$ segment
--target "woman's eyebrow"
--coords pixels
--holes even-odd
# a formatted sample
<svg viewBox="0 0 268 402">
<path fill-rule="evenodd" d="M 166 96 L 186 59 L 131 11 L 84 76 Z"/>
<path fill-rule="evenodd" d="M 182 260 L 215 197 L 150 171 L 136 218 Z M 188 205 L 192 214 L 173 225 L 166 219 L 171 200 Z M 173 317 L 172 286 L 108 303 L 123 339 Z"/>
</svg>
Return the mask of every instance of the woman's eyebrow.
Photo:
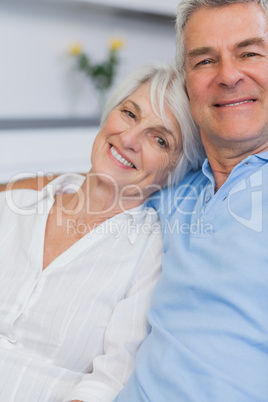
<svg viewBox="0 0 268 402">
<path fill-rule="evenodd" d="M 130 102 L 134 107 L 136 109 L 136 113 L 137 112 L 141 113 L 141 109 L 139 105 L 135 102 L 130 99 L 126 99 L 124 103 Z"/>
<path fill-rule="evenodd" d="M 173 131 L 168 129 L 163 125 L 159 125 L 155 127 L 157 130 L 158 128 L 158 130 L 170 135 L 174 135 Z M 126 102 L 129 102 L 133 105 L 137 112 L 141 113 L 141 109 L 139 105 L 135 102 L 130 99 L 127 99 Z"/>
<path fill-rule="evenodd" d="M 165 134 L 170 135 L 174 137 L 175 136 L 173 131 L 167 128 L 163 125 L 157 125 L 159 126 L 155 126 L 154 129 L 156 129 L 156 130 Z"/>
</svg>

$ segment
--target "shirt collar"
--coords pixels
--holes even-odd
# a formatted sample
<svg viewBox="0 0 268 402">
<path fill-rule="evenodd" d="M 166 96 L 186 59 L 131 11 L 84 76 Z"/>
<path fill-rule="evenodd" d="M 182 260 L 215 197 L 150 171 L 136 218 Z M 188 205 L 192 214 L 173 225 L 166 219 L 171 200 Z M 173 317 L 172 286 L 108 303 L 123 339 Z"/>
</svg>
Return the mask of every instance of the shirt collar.
<svg viewBox="0 0 268 402">
<path fill-rule="evenodd" d="M 212 184 L 216 184 L 215 183 L 213 172 L 211 168 L 210 164 L 207 158 L 206 158 L 204 162 L 203 161 L 202 170 L 203 174 L 210 180 Z"/>
<path fill-rule="evenodd" d="M 266 151 L 255 155 L 256 157 L 262 160 L 267 161 L 268 161 L 268 151 Z"/>
<path fill-rule="evenodd" d="M 126 210 L 119 214 L 114 216 L 114 219 L 124 220 L 125 222 L 129 222 L 127 235 L 129 240 L 131 244 L 134 244 L 136 240 L 140 230 L 142 230 L 142 225 L 145 220 L 145 216 L 151 217 L 150 221 L 152 225 L 156 218 L 157 213 L 154 209 L 150 207 L 145 204 L 142 204 L 134 208 Z M 53 202 L 56 194 L 63 193 L 72 193 L 77 192 L 85 180 L 85 176 L 78 174 L 68 173 L 59 176 L 46 186 L 43 190 L 46 197 L 52 202 Z"/>
<path fill-rule="evenodd" d="M 234 169 L 243 164 L 247 162 L 253 164 L 258 163 L 263 164 L 267 163 L 268 159 L 268 151 L 266 151 L 253 155 L 249 155 L 238 164 L 236 165 Z M 204 162 L 203 161 L 202 170 L 203 174 L 214 184 L 215 182 L 213 172 L 211 168 L 210 164 L 207 158 L 206 158 Z"/>
<path fill-rule="evenodd" d="M 54 200 L 56 194 L 67 193 L 72 193 L 77 192 L 83 183 L 85 179 L 85 176 L 83 175 L 71 173 L 67 173 L 59 176 L 50 183 L 45 187 L 44 187 L 43 191 L 48 198 L 52 200 Z"/>
<path fill-rule="evenodd" d="M 134 244 L 140 232 L 141 231 L 146 230 L 146 232 L 149 230 L 153 231 L 155 222 L 158 217 L 156 210 L 150 207 L 145 204 L 139 206 L 123 212 L 123 214 L 129 223 L 128 228 L 128 239 L 131 244 Z M 147 215 L 147 220 L 146 218 Z"/>
</svg>

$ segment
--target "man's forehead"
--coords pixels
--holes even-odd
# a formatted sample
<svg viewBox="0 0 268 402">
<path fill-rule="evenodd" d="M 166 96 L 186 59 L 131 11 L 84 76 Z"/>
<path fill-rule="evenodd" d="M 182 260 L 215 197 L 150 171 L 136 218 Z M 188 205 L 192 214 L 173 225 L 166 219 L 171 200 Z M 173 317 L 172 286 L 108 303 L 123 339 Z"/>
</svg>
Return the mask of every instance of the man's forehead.
<svg viewBox="0 0 268 402">
<path fill-rule="evenodd" d="M 203 51 L 201 48 L 209 47 L 213 40 L 218 37 L 225 42 L 229 42 L 234 46 L 244 46 L 244 42 L 252 40 L 256 42 L 260 42 L 265 41 L 268 36 L 268 19 L 262 8 L 257 3 L 236 3 L 218 7 L 201 7 L 194 11 L 188 20 L 184 29 L 184 43 L 186 48 L 199 48 Z"/>
<path fill-rule="evenodd" d="M 265 12 L 261 5 L 253 1 L 248 1 L 250 2 L 240 2 L 218 5 L 219 6 L 202 5 L 198 6 L 190 13 L 188 18 L 185 24 L 184 29 L 192 18 L 198 16 L 201 22 L 204 17 L 204 15 L 209 14 L 209 12 L 215 12 L 218 14 L 222 12 L 229 12 L 233 13 L 234 18 L 238 16 L 235 9 L 246 10 L 244 11 L 249 10 L 248 11 L 252 16 L 252 13 L 260 11 L 264 13 L 265 15 Z"/>
</svg>

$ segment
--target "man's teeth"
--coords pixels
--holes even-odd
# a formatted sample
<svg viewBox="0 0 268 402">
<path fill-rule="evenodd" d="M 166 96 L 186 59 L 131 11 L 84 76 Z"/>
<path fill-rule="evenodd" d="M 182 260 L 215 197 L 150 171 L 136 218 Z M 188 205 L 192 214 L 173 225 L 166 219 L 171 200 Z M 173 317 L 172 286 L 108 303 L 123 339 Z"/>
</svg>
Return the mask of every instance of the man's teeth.
<svg viewBox="0 0 268 402">
<path fill-rule="evenodd" d="M 136 167 L 131 163 L 129 162 L 119 154 L 113 146 L 111 148 L 111 152 L 112 154 L 115 158 L 116 159 L 126 166 L 128 166 L 134 168 Z"/>
<path fill-rule="evenodd" d="M 222 106 L 227 107 L 234 106 L 246 103 L 251 103 L 254 101 L 252 100 L 248 100 L 246 101 L 245 101 L 234 103 L 222 105 Z"/>
</svg>

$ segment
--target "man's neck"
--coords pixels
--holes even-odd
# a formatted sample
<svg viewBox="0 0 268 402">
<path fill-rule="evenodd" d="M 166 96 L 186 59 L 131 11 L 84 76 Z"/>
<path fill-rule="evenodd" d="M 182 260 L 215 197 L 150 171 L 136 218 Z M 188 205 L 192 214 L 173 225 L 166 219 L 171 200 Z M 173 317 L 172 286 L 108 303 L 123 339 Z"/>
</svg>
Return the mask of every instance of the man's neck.
<svg viewBox="0 0 268 402">
<path fill-rule="evenodd" d="M 245 152 L 235 152 L 235 149 L 228 149 L 227 151 L 221 150 L 220 152 L 210 148 L 206 149 L 207 156 L 214 176 L 215 182 L 215 192 L 223 185 L 232 171 L 234 167 L 247 157 L 251 155 L 257 154 L 268 150 L 267 146 L 252 150 Z"/>
<path fill-rule="evenodd" d="M 208 155 L 208 159 L 214 176 L 215 182 L 215 192 L 224 184 L 233 169 L 240 161 L 239 159 L 237 162 L 232 160 L 221 161 L 223 160 L 217 158 L 213 155 Z"/>
</svg>

